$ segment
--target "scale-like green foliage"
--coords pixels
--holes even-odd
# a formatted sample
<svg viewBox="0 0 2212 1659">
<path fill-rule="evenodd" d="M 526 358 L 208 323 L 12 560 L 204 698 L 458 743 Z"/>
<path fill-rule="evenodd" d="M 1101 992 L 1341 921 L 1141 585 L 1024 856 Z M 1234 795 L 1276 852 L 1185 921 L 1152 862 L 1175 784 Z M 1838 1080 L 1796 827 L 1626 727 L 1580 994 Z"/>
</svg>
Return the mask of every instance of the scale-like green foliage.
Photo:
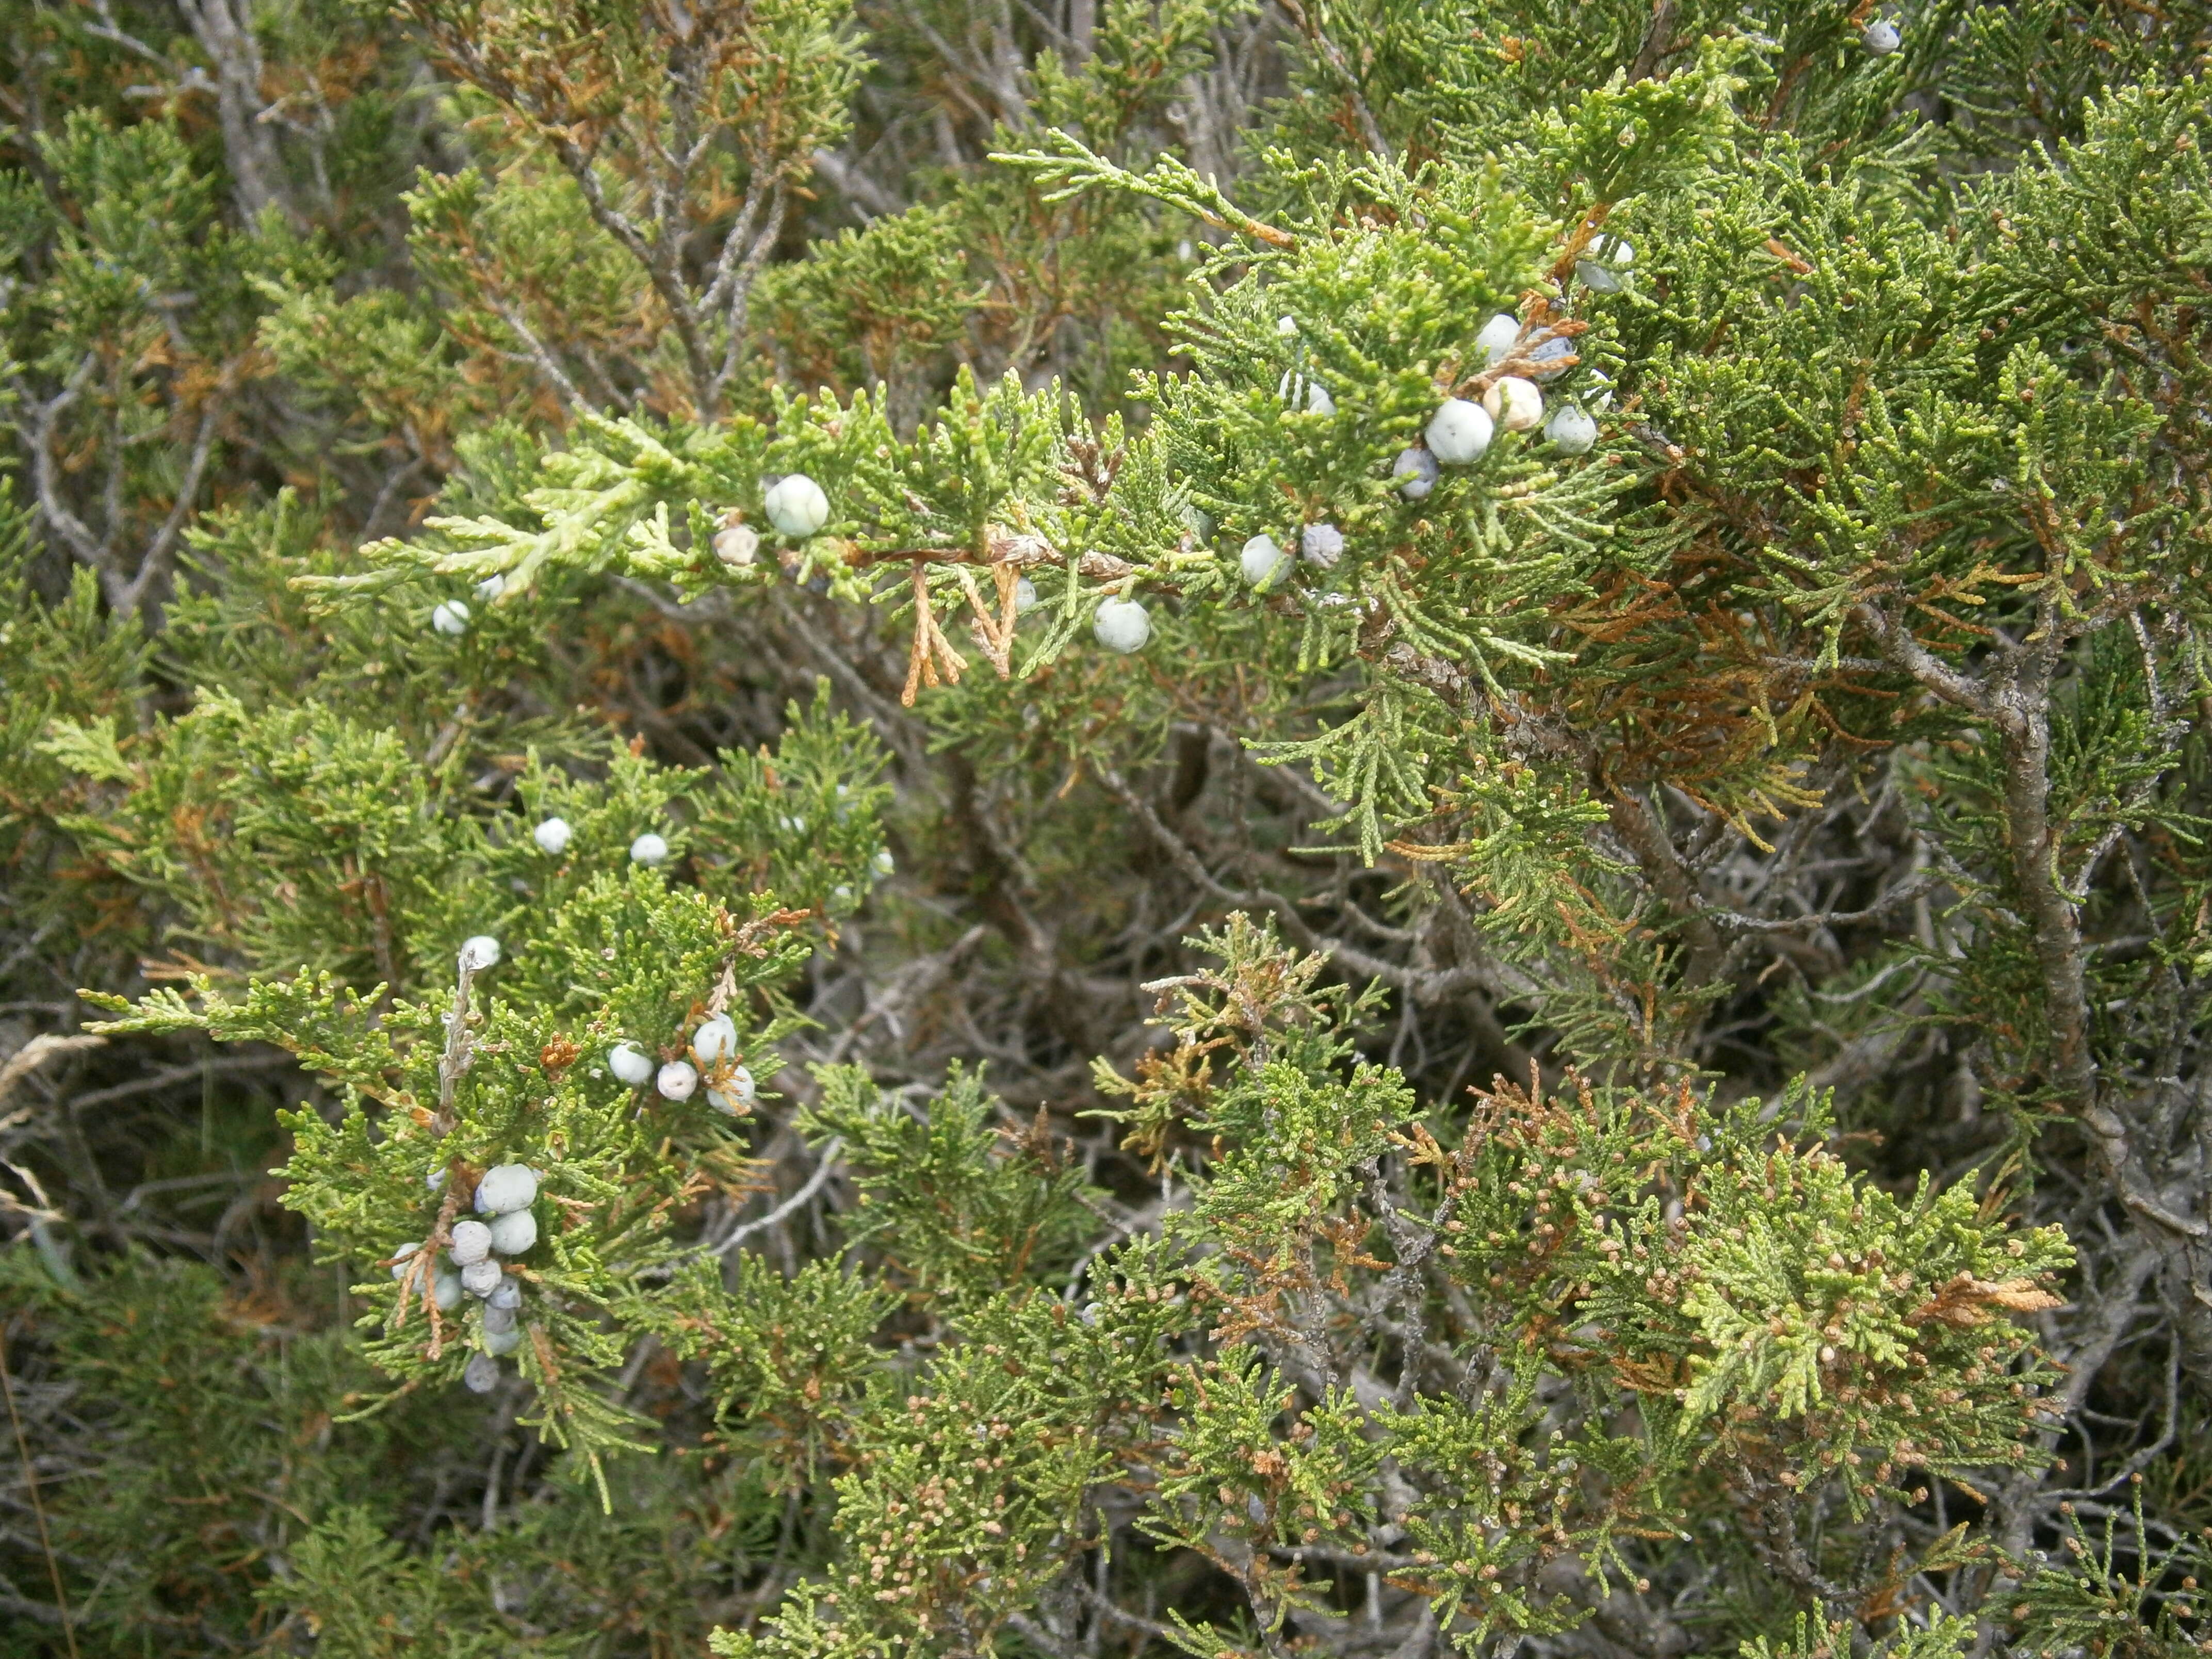
<svg viewBox="0 0 2212 1659">
<path fill-rule="evenodd" d="M 744 1161 L 723 1126 L 749 1105 L 713 1097 L 724 1073 L 702 1062 L 703 1085 L 685 1099 L 648 1098 L 608 1073 L 605 1054 L 625 1040 L 658 1063 L 680 1055 L 702 1015 L 728 1014 L 736 1029 L 735 1063 L 772 1079 L 774 1044 L 799 1023 L 779 993 L 807 951 L 793 929 L 810 918 L 754 884 L 780 862 L 799 887 L 847 895 L 879 846 L 867 744 L 842 720 L 796 709 L 782 757 L 728 768 L 696 826 L 670 841 L 728 901 L 629 860 L 631 837 L 670 822 L 667 807 L 697 780 L 617 754 L 604 785 L 574 781 L 531 760 L 518 790 L 526 811 L 483 817 L 441 815 L 388 734 L 349 734 L 314 712 L 252 726 L 241 754 L 238 820 L 216 843 L 263 865 L 296 871 L 286 903 L 236 941 L 258 961 L 301 963 L 293 977 L 258 979 L 235 995 L 205 972 L 150 994 L 101 1030 L 155 1033 L 199 1029 L 222 1041 L 275 1043 L 340 1087 L 345 1109 L 334 1122 L 309 1108 L 290 1115 L 289 1203 L 310 1220 L 325 1255 L 396 1271 L 359 1285 L 368 1358 L 404 1388 L 458 1381 L 471 1352 L 494 1347 L 475 1302 L 439 1304 L 432 1261 L 483 1170 L 520 1164 L 538 1170 L 536 1243 L 507 1266 L 526 1293 L 518 1362 L 536 1386 L 541 1431 L 590 1454 L 635 1443 L 633 1427 L 590 1386 L 625 1350 L 602 1316 L 618 1307 L 650 1329 L 654 1317 L 635 1304 L 640 1274 L 665 1275 L 681 1261 L 672 1217 L 702 1191 L 741 1182 Z M 439 970 L 473 929 L 501 941 L 496 964 L 462 963 L 458 995 L 443 995 Z M 65 752 L 121 768 L 112 736 L 69 727 Z M 753 856 L 738 836 L 767 822 L 793 825 L 781 855 Z M 222 884 L 142 868 L 117 851 L 115 868 L 198 896 Z M 531 825 L 564 812 L 573 836 L 558 854 L 536 844 Z M 245 725 L 244 710 L 217 698 L 192 720 Z M 362 967 L 386 976 L 366 992 L 334 975 Z M 363 838 L 332 853 L 329 823 L 347 823 Z M 837 827 L 806 841 L 793 807 Z M 333 776 L 360 793 L 331 812 Z M 160 791 L 142 787 L 133 805 L 157 811 Z"/>
<path fill-rule="evenodd" d="M 2212 13 L 2201 3 L 1491 0 L 403 0 L 388 16 L 349 0 L 0 0 L 0 365 L 15 450 L 0 523 L 0 1325 L 18 1465 L 0 1507 L 0 1654 L 229 1650 L 879 1659 L 1744 1654 L 1747 1659 L 2179 1654 L 2201 1645 L 2202 1393 L 2212 1384 L 2211 1009 Z M 534 1187 L 468 1291 L 473 1202 L 522 1166 Z M 1480 455 L 1449 453 L 1449 400 L 1488 410 Z"/>
</svg>

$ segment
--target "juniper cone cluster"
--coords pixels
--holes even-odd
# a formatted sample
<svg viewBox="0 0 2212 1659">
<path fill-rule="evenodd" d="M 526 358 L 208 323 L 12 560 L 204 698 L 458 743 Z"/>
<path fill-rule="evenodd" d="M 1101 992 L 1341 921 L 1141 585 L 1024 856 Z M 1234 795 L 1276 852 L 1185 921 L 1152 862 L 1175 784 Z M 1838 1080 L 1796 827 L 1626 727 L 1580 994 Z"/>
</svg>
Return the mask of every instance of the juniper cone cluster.
<svg viewBox="0 0 2212 1659">
<path fill-rule="evenodd" d="M 2211 757 L 2212 10 L 2198 0 L 1496 3 L 1477 0 L 0 0 L 6 491 L 0 498 L 0 1654 L 678 1655 L 769 1659 L 2172 1656 L 2205 1645 L 2212 1486 Z"/>
</svg>

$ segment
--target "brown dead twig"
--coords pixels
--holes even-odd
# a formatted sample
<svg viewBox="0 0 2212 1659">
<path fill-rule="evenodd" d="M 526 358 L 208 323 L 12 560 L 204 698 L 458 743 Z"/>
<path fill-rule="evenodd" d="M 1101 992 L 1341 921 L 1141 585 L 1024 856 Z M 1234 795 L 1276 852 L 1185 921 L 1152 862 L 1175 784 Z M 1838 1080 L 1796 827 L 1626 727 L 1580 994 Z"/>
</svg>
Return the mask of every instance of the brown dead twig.
<svg viewBox="0 0 2212 1659">
<path fill-rule="evenodd" d="M 1067 563 L 1066 556 L 1036 534 L 993 531 L 987 534 L 983 550 L 937 549 L 882 550 L 848 550 L 844 561 L 851 568 L 896 562 L 908 562 L 915 622 L 901 705 L 912 708 L 921 688 L 957 684 L 969 663 L 955 647 L 937 615 L 928 586 L 928 566 L 937 564 L 953 568 L 971 611 L 969 632 L 1001 679 L 1012 677 L 1011 649 L 1018 614 L 1017 594 L 1023 571 L 1034 566 Z M 1110 582 L 1131 574 L 1137 568 L 1117 557 L 1092 550 L 1073 561 L 1077 573 Z M 988 600 L 971 572 L 979 565 L 990 570 L 994 595 Z"/>
</svg>

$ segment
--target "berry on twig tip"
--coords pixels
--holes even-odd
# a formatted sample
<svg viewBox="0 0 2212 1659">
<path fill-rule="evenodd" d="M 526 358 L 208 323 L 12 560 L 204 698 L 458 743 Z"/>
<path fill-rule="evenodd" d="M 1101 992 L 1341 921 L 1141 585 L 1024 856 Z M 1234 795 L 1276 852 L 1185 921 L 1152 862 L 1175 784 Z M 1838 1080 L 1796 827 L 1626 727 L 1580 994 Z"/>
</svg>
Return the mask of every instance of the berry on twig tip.
<svg viewBox="0 0 2212 1659">
<path fill-rule="evenodd" d="M 772 526 L 784 536 L 802 541 L 816 534 L 829 520 L 829 503 L 821 486 L 803 472 L 785 475 L 766 491 L 763 507 Z"/>
<path fill-rule="evenodd" d="M 1247 583 L 1255 588 L 1266 586 L 1283 562 L 1282 550 L 1271 536 L 1262 533 L 1251 537 L 1243 545 L 1239 556 L 1240 569 Z"/>
<path fill-rule="evenodd" d="M 1441 465 L 1460 466 L 1471 465 L 1483 456 L 1491 442 L 1494 423 L 1491 413 L 1473 403 L 1456 398 L 1445 399 L 1428 423 L 1425 434 L 1427 449 Z"/>
<path fill-rule="evenodd" d="M 1133 599 L 1126 600 L 1110 597 L 1101 603 L 1094 617 L 1093 637 L 1101 647 L 1121 654 L 1131 654 L 1143 648 L 1152 632 L 1148 611 L 1143 605 Z"/>
<path fill-rule="evenodd" d="M 1425 447 L 1415 447 L 1401 452 L 1393 465 L 1392 477 L 1404 480 L 1399 486 L 1399 495 L 1406 501 L 1423 500 L 1431 492 L 1438 477 L 1438 467 L 1435 456 Z"/>
<path fill-rule="evenodd" d="M 533 1212 L 528 1209 L 519 1209 L 496 1217 L 489 1227 L 493 1249 L 501 1255 L 511 1256 L 525 1254 L 535 1246 L 538 1237 L 538 1224 Z"/>
<path fill-rule="evenodd" d="M 1527 431 L 1539 425 L 1543 418 L 1543 400 L 1541 392 L 1532 381 L 1517 376 L 1507 376 L 1492 384 L 1483 395 L 1482 407 L 1496 424 L 1509 432 Z"/>
</svg>

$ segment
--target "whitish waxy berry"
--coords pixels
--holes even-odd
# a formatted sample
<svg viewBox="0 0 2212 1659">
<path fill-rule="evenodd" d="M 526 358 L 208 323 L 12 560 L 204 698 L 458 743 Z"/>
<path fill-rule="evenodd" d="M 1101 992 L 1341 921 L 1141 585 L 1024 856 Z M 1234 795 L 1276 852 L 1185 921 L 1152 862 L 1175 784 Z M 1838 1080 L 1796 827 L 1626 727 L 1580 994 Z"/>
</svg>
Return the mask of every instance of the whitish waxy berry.
<svg viewBox="0 0 2212 1659">
<path fill-rule="evenodd" d="M 726 1015 L 717 1015 L 702 1023 L 694 1033 L 690 1046 L 692 1057 L 701 1068 L 709 1070 L 727 1060 L 734 1060 L 738 1052 L 738 1034 L 733 1022 Z"/>
<path fill-rule="evenodd" d="M 1299 331 L 1296 319 L 1287 314 L 1279 317 L 1277 324 L 1277 331 L 1281 337 L 1288 337 L 1296 336 Z"/>
<path fill-rule="evenodd" d="M 1901 43 L 1901 34 L 1894 23 L 1886 19 L 1876 19 L 1866 26 L 1860 35 L 1865 49 L 1873 55 L 1887 55 L 1898 50 Z"/>
<path fill-rule="evenodd" d="M 503 1356 L 514 1351 L 520 1345 L 521 1334 L 519 1330 L 509 1330 L 505 1332 L 485 1332 L 483 1340 L 483 1346 L 486 1353 L 495 1356 Z"/>
<path fill-rule="evenodd" d="M 1494 383 L 1484 394 L 1483 407 L 1498 426 L 1508 431 L 1525 431 L 1537 427 L 1543 420 L 1543 401 L 1541 392 L 1533 382 L 1517 376 L 1507 376 Z"/>
<path fill-rule="evenodd" d="M 483 970 L 496 965 L 501 959 L 501 949 L 496 939 L 487 935 L 477 935 L 466 939 L 460 948 L 459 959 L 462 964 L 472 970 Z"/>
<path fill-rule="evenodd" d="M 1424 500 L 1431 491 L 1439 476 L 1436 458 L 1426 447 L 1413 447 L 1401 453 L 1394 465 L 1392 477 L 1404 480 L 1399 486 L 1400 495 L 1408 501 Z"/>
<path fill-rule="evenodd" d="M 650 867 L 664 863 L 669 856 L 670 849 L 666 840 L 659 834 L 648 831 L 637 836 L 631 844 L 629 855 L 634 862 Z"/>
<path fill-rule="evenodd" d="M 450 636 L 458 636 L 465 634 L 469 625 L 470 615 L 469 607 L 460 600 L 442 601 L 434 607 L 431 615 L 432 625 L 437 632 Z"/>
<path fill-rule="evenodd" d="M 538 1238 L 538 1226 L 533 1212 L 526 1208 L 498 1215 L 490 1224 L 492 1248 L 500 1254 L 511 1256 L 524 1254 L 534 1247 Z"/>
<path fill-rule="evenodd" d="M 652 1078 L 655 1070 L 653 1061 L 634 1043 L 625 1042 L 608 1049 L 605 1059 L 609 1070 L 620 1081 L 632 1087 L 641 1085 Z"/>
<path fill-rule="evenodd" d="M 489 1169 L 477 1184 L 474 1201 L 478 1212 L 501 1215 L 526 1209 L 537 1198 L 538 1182 L 535 1170 L 520 1164 L 502 1164 Z"/>
<path fill-rule="evenodd" d="M 655 1086 L 661 1096 L 673 1101 L 682 1101 L 689 1098 L 697 1087 L 697 1073 L 690 1065 L 680 1060 L 668 1062 L 659 1068 Z"/>
<path fill-rule="evenodd" d="M 480 1352 L 471 1355 L 464 1370 L 463 1382 L 469 1390 L 481 1395 L 489 1393 L 498 1383 L 499 1368 L 496 1360 L 488 1354 Z"/>
<path fill-rule="evenodd" d="M 1556 410 L 1546 425 L 1545 436 L 1562 453 L 1571 455 L 1585 454 L 1594 445 L 1598 434 L 1598 427 L 1594 418 L 1574 404 L 1566 404 Z"/>
<path fill-rule="evenodd" d="M 1492 416 L 1479 405 L 1456 398 L 1443 401 L 1424 432 L 1425 442 L 1435 460 L 1442 465 L 1462 466 L 1472 465 L 1484 455 L 1492 437 Z"/>
<path fill-rule="evenodd" d="M 501 1282 L 484 1300 L 488 1307 L 513 1310 L 520 1307 L 522 1298 L 521 1288 L 516 1281 L 503 1275 Z"/>
<path fill-rule="evenodd" d="M 511 1331 L 515 1328 L 519 1316 L 518 1310 L 509 1307 L 494 1307 L 488 1301 L 482 1313 L 482 1327 L 487 1334 L 499 1334 Z"/>
<path fill-rule="evenodd" d="M 893 855 L 889 848 L 880 848 L 874 855 L 871 861 L 871 868 L 878 878 L 887 878 L 895 873 L 896 866 Z"/>
<path fill-rule="evenodd" d="M 749 1069 L 738 1065 L 710 1082 L 707 1091 L 709 1103 L 720 1110 L 732 1116 L 743 1115 L 757 1098 L 757 1086 Z"/>
<path fill-rule="evenodd" d="M 1253 536 L 1244 544 L 1240 554 L 1240 568 L 1248 584 L 1256 587 L 1266 585 L 1282 564 L 1284 556 L 1280 547 L 1271 536 L 1262 533 Z"/>
<path fill-rule="evenodd" d="M 806 474 L 796 473 L 785 476 L 767 491 L 763 507 L 772 526 L 783 535 L 796 539 L 805 539 L 817 533 L 829 520 L 829 502 L 821 487 Z"/>
<path fill-rule="evenodd" d="M 398 1247 L 395 1254 L 395 1259 L 390 1269 L 392 1278 L 396 1280 L 404 1278 L 411 1267 L 411 1259 L 421 1248 L 420 1243 L 410 1243 Z"/>
<path fill-rule="evenodd" d="M 1476 348 L 1485 354 L 1487 366 L 1494 367 L 1511 353 L 1520 337 L 1521 325 L 1517 319 L 1508 313 L 1498 313 L 1492 317 L 1479 332 L 1475 341 Z"/>
<path fill-rule="evenodd" d="M 1599 293 L 1618 292 L 1623 285 L 1623 274 L 1633 264 L 1635 255 L 1633 246 L 1625 238 L 1612 236 L 1601 238 L 1577 261 L 1577 277 L 1587 287 Z"/>
<path fill-rule="evenodd" d="M 1322 569 L 1333 568 L 1343 556 L 1345 539 L 1341 532 L 1332 524 L 1323 522 L 1306 526 L 1302 529 L 1300 540 L 1301 556 L 1307 562 Z"/>
<path fill-rule="evenodd" d="M 481 602 L 488 605 L 496 600 L 505 590 L 507 578 L 502 573 L 493 573 L 477 583 L 475 589 L 476 597 Z"/>
<path fill-rule="evenodd" d="M 442 1169 L 430 1170 L 425 1176 L 425 1186 L 432 1192 L 441 1190 L 448 1177 L 448 1172 Z"/>
<path fill-rule="evenodd" d="M 757 556 L 759 540 L 758 532 L 748 525 L 738 524 L 724 527 L 714 535 L 712 544 L 716 557 L 726 565 L 736 568 L 744 568 L 754 564 Z"/>
<path fill-rule="evenodd" d="M 532 830 L 532 838 L 537 846 L 547 854 L 557 857 L 564 853 L 573 839 L 573 829 L 566 820 L 556 816 L 546 818 Z"/>
<path fill-rule="evenodd" d="M 436 1273 L 433 1287 L 434 1301 L 440 1312 L 451 1312 L 459 1305 L 464 1292 L 464 1287 L 459 1273 L 442 1269 Z"/>
<path fill-rule="evenodd" d="M 1018 578 L 1015 586 L 1014 603 L 1017 615 L 1025 614 L 1035 608 L 1038 602 L 1038 594 L 1033 581 L 1027 577 Z"/>
<path fill-rule="evenodd" d="M 1093 637 L 1101 647 L 1125 655 L 1142 649 L 1149 639 L 1152 629 L 1146 608 L 1137 601 L 1109 598 L 1100 604 L 1094 618 Z"/>
<path fill-rule="evenodd" d="M 1529 355 L 1532 362 L 1547 366 L 1532 371 L 1534 379 L 1541 382 L 1548 382 L 1565 373 L 1569 366 L 1559 361 L 1576 353 L 1576 348 L 1571 341 L 1562 337 L 1554 337 L 1535 348 Z"/>
<path fill-rule="evenodd" d="M 454 1224 L 451 1231 L 449 1249 L 453 1261 L 463 1267 L 483 1261 L 491 1250 L 491 1237 L 489 1227 L 479 1220 L 465 1219 Z"/>
<path fill-rule="evenodd" d="M 500 1263 L 489 1257 L 462 1267 L 459 1276 L 461 1285 L 469 1294 L 480 1297 L 488 1296 L 495 1290 L 503 1276 Z"/>
</svg>

